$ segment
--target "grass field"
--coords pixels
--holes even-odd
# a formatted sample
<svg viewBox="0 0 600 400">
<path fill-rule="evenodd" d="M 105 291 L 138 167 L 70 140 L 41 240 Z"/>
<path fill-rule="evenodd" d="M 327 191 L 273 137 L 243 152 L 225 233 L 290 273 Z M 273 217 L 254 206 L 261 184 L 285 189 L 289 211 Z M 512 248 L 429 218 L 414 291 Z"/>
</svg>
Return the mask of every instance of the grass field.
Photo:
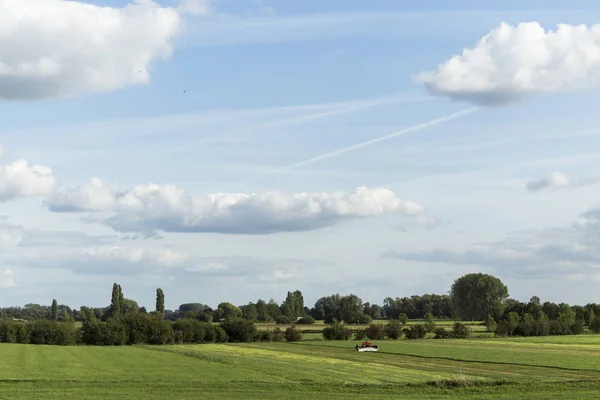
<svg viewBox="0 0 600 400">
<path fill-rule="evenodd" d="M 0 344 L 0 399 L 7 399 L 199 399 L 488 399 L 600 399 L 600 335 L 514 339 L 381 341 L 379 353 L 358 353 L 353 349 L 354 341 L 335 342 L 309 341 L 292 344 L 258 343 L 249 344 L 122 347 L 60 347 Z"/>
<path fill-rule="evenodd" d="M 330 326 L 322 321 L 318 321 L 314 324 L 306 325 L 298 324 L 294 324 L 294 326 L 303 332 L 302 341 L 322 341 L 323 337 L 322 332 L 325 327 Z M 484 326 L 482 321 L 475 321 L 471 322 L 463 322 L 471 331 L 474 338 L 484 338 L 493 337 L 492 333 L 486 332 L 486 327 Z M 293 325 L 292 324 L 259 323 L 255 323 L 256 327 L 260 331 L 277 328 L 284 330 Z M 450 330 L 455 321 L 451 320 L 436 320 L 436 325 L 439 327 L 443 327 L 447 330 Z M 346 327 L 351 330 L 354 331 L 367 328 L 369 325 L 347 324 Z M 410 326 L 418 324 L 423 324 L 424 320 L 409 320 L 406 326 Z M 371 323 L 378 324 L 387 324 L 389 320 L 375 320 Z M 436 335 L 429 333 L 426 337 L 432 338 Z"/>
</svg>

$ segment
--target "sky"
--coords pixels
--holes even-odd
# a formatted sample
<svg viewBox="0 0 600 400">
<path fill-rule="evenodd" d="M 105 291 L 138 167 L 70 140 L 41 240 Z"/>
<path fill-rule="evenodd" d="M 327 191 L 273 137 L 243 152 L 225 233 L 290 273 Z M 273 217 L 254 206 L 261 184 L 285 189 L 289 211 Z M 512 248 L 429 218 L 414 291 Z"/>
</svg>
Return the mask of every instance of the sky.
<svg viewBox="0 0 600 400">
<path fill-rule="evenodd" d="M 600 131 L 598 111 L 600 92 L 600 3 L 588 1 L 510 1 L 484 6 L 474 1 L 368 1 L 207 0 L 133 1 L 0 0 L 0 271 L 0 306 L 58 302 L 75 307 L 108 305 L 113 282 L 121 284 L 125 296 L 152 309 L 157 287 L 163 288 L 167 309 L 187 302 L 244 304 L 261 298 L 282 301 L 288 291 L 301 290 L 309 307 L 320 297 L 334 293 L 359 295 L 363 300 L 382 304 L 384 298 L 448 292 L 454 280 L 466 273 L 481 272 L 500 277 L 513 298 L 526 301 L 535 294 L 543 300 L 579 304 L 600 301 Z"/>
</svg>

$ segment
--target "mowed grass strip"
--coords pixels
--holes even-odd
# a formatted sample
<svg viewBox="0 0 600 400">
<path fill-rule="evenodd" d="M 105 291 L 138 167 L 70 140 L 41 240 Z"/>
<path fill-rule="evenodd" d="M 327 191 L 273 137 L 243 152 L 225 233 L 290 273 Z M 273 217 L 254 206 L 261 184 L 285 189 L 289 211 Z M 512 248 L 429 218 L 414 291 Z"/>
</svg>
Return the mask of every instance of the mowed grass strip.
<svg viewBox="0 0 600 400">
<path fill-rule="evenodd" d="M 542 341 L 528 340 L 532 338 L 523 338 L 523 340 L 490 339 L 466 340 L 421 340 L 413 341 L 407 340 L 379 342 L 381 346 L 380 352 L 401 355 L 405 355 L 433 359 L 458 360 L 462 361 L 516 365 L 550 367 L 561 369 L 583 371 L 600 371 L 600 339 L 597 343 L 586 336 L 571 336 L 562 339 L 560 343 L 551 343 Z M 302 342 L 303 346 L 336 347 L 347 347 L 348 343 L 336 341 L 328 342 Z"/>
<path fill-rule="evenodd" d="M 441 373 L 437 371 L 431 371 L 405 368 L 401 371 L 394 367 L 377 362 L 370 363 L 364 359 L 350 359 L 332 356 L 332 351 L 322 352 L 315 348 L 308 348 L 309 352 L 294 352 L 296 345 L 283 343 L 279 344 L 253 346 L 244 344 L 234 345 L 194 345 L 161 347 L 154 350 L 175 352 L 201 358 L 218 356 L 224 359 L 240 368 L 253 370 L 292 382 L 313 382 L 317 383 L 326 382 L 345 384 L 359 383 L 364 384 L 398 383 L 421 382 L 442 378 L 451 379 L 456 373 Z"/>
<path fill-rule="evenodd" d="M 395 342 L 385 341 L 380 343 L 382 350 L 376 353 L 361 353 L 354 350 L 351 342 L 326 342 L 328 346 L 313 346 L 302 343 L 282 347 L 275 344 L 252 344 L 243 346 L 257 346 L 277 349 L 298 354 L 318 354 L 329 359 L 333 358 L 342 359 L 362 364 L 364 369 L 368 370 L 375 364 L 380 364 L 385 366 L 387 374 L 391 376 L 406 376 L 421 377 L 426 380 L 436 375 L 441 379 L 453 379 L 458 375 L 465 375 L 473 379 L 502 380 L 507 380 L 515 382 L 582 380 L 593 380 L 600 379 L 600 371 L 583 371 L 578 369 L 560 368 L 549 368 L 545 366 L 540 366 L 470 361 L 468 351 L 463 352 L 462 359 L 453 360 L 435 357 L 430 358 L 421 356 L 405 355 L 394 352 L 385 352 L 389 344 L 399 344 L 404 342 Z M 424 341 L 410 343 L 426 343 Z M 312 350 L 317 347 L 318 351 Z M 394 379 L 398 381 L 402 379 Z"/>
</svg>

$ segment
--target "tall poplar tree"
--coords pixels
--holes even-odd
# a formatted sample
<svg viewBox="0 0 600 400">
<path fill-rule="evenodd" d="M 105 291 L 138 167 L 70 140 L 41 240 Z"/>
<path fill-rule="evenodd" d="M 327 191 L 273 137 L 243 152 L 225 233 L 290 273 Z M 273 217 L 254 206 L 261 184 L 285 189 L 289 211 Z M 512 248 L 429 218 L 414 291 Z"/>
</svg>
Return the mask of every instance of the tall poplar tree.
<svg viewBox="0 0 600 400">
<path fill-rule="evenodd" d="M 53 299 L 51 309 L 51 319 L 53 320 L 57 320 L 58 314 L 58 307 L 56 299 Z"/>
<path fill-rule="evenodd" d="M 120 319 L 121 315 L 121 306 L 123 302 L 123 297 L 120 285 L 114 282 L 112 292 L 111 303 L 109 311 L 109 318 L 114 319 Z"/>
<path fill-rule="evenodd" d="M 160 316 L 164 317 L 165 308 L 164 307 L 164 294 L 161 288 L 156 289 L 156 311 Z"/>
</svg>

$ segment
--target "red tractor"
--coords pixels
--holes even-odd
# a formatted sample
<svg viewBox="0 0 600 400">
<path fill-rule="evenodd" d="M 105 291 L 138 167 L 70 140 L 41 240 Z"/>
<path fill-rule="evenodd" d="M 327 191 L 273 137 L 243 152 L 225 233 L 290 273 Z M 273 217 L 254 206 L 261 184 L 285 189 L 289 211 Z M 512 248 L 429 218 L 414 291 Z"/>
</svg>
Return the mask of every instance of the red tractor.
<svg viewBox="0 0 600 400">
<path fill-rule="evenodd" d="M 360 352 L 371 351 L 378 351 L 379 349 L 380 348 L 376 345 L 374 345 L 370 342 L 366 341 L 364 342 L 362 342 L 361 345 L 358 345 L 358 343 L 355 347 L 356 350 Z"/>
</svg>

